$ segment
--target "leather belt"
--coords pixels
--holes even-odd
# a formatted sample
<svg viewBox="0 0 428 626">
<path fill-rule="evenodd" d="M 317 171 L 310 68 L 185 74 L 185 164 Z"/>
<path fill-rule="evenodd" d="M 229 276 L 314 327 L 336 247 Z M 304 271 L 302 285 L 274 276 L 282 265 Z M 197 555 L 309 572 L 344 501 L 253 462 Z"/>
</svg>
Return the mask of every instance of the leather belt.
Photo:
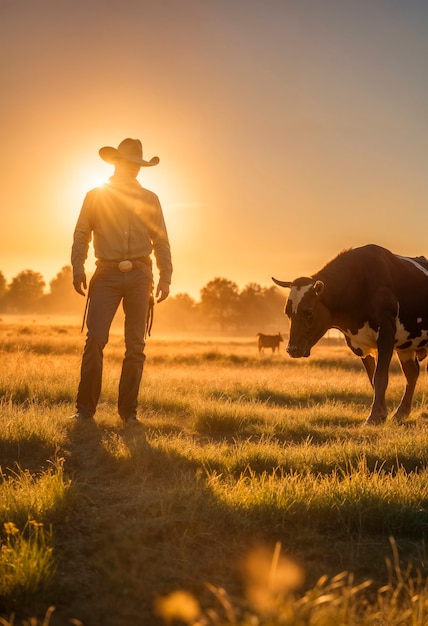
<svg viewBox="0 0 428 626">
<path fill-rule="evenodd" d="M 101 269 L 105 268 L 118 269 L 122 272 L 125 273 L 129 272 L 135 269 L 141 269 L 145 265 L 151 266 L 151 261 L 150 257 L 142 257 L 137 259 L 127 259 L 119 261 L 114 261 L 99 259 L 96 262 L 97 267 Z"/>
</svg>

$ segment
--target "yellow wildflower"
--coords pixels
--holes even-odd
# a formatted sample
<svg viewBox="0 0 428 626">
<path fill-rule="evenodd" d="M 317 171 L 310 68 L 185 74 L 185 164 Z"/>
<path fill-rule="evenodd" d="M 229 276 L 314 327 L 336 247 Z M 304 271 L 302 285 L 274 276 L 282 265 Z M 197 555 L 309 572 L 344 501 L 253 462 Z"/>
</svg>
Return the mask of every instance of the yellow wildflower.
<svg viewBox="0 0 428 626">
<path fill-rule="evenodd" d="M 4 525 L 4 529 L 7 535 L 15 535 L 19 533 L 19 530 L 13 522 L 5 522 Z"/>
</svg>

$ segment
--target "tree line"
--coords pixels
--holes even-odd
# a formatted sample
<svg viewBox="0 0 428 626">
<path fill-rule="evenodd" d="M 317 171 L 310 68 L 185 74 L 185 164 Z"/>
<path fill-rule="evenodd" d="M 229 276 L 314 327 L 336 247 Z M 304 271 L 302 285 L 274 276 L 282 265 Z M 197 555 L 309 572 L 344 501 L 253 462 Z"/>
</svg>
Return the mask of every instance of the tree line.
<svg viewBox="0 0 428 626">
<path fill-rule="evenodd" d="M 205 285 L 200 292 L 200 298 L 198 302 L 186 293 L 181 293 L 170 297 L 160 306 L 155 308 L 155 316 L 156 322 L 162 330 L 180 332 L 202 331 L 209 329 L 213 331 L 241 333 L 248 332 L 277 332 L 283 330 L 286 323 L 284 313 L 284 294 L 274 286 L 265 288 L 256 283 L 250 283 L 242 289 L 233 281 L 226 278 L 216 277 Z M 0 270 L 0 312 L 5 313 L 35 314 L 82 315 L 85 300 L 75 292 L 72 285 L 72 266 L 64 266 L 49 283 L 49 290 L 45 292 L 46 282 L 40 273 L 30 270 L 21 271 L 8 283 Z"/>
</svg>

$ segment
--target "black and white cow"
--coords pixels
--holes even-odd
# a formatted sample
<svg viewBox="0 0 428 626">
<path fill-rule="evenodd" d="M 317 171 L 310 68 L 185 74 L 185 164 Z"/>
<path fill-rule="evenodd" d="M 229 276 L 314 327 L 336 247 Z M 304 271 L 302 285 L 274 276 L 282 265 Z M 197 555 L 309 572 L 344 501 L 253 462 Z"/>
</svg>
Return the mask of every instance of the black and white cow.
<svg viewBox="0 0 428 626">
<path fill-rule="evenodd" d="M 419 361 L 427 355 L 428 335 L 428 261 L 423 257 L 410 258 L 397 255 L 379 246 L 371 244 L 343 252 L 310 277 L 303 277 L 290 282 L 273 279 L 276 284 L 290 289 L 285 311 L 290 321 L 290 330 L 287 351 L 293 358 L 308 357 L 312 348 L 330 328 L 339 329 L 344 335 L 347 343 L 353 352 L 361 358 L 374 390 L 373 403 L 366 424 L 378 424 L 384 422 L 387 416 L 385 396 L 388 383 L 389 367 L 394 350 L 396 351 L 407 383 L 402 399 L 394 415 L 395 420 L 400 421 L 410 414 L 413 395 L 419 374 Z"/>
</svg>

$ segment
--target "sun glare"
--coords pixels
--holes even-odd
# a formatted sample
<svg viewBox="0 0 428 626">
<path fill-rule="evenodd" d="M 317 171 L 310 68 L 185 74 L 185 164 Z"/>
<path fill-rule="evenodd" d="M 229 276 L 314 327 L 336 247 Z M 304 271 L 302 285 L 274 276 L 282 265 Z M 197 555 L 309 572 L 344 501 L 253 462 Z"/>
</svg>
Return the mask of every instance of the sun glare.
<svg viewBox="0 0 428 626">
<path fill-rule="evenodd" d="M 108 182 L 108 178 L 94 177 L 93 182 L 93 187 L 101 187 Z"/>
<path fill-rule="evenodd" d="M 92 169 L 94 170 L 81 171 L 76 181 L 78 188 L 81 189 L 83 196 L 90 190 L 96 187 L 99 187 L 107 183 L 112 172 L 108 173 L 99 171 L 96 169 Z M 101 168 L 104 170 L 106 168 Z"/>
<path fill-rule="evenodd" d="M 72 187 L 72 194 L 76 203 L 81 205 L 87 192 L 96 187 L 99 187 L 106 183 L 113 172 L 109 170 L 107 164 L 101 163 L 95 166 L 93 162 L 85 166 L 84 162 L 69 172 L 68 184 Z"/>
</svg>

